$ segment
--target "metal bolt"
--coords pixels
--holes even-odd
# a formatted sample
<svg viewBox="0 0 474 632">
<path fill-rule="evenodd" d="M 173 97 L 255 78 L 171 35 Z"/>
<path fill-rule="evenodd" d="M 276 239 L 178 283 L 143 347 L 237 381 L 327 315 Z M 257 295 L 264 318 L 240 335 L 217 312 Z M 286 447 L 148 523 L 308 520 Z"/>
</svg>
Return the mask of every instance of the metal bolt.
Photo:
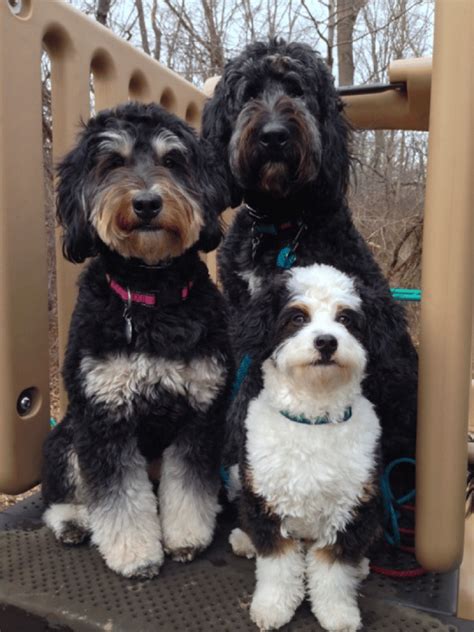
<svg viewBox="0 0 474 632">
<path fill-rule="evenodd" d="M 32 407 L 33 401 L 31 395 L 24 392 L 20 396 L 18 400 L 17 409 L 20 415 L 24 415 L 28 413 Z"/>
</svg>

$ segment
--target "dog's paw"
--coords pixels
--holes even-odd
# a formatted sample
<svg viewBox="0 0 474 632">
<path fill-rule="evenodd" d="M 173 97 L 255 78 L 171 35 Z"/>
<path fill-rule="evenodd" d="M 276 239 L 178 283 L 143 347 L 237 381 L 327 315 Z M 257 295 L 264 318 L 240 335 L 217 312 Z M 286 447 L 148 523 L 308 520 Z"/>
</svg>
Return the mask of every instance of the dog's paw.
<svg viewBox="0 0 474 632">
<path fill-rule="evenodd" d="M 164 549 L 174 560 L 187 562 L 192 560 L 197 554 L 208 547 L 212 541 L 214 530 L 214 521 L 207 524 L 200 522 L 183 522 L 177 525 L 171 525 L 164 519 L 162 520 L 163 532 Z"/>
<path fill-rule="evenodd" d="M 257 591 L 254 596 L 250 608 L 250 616 L 253 622 L 258 626 L 260 630 L 269 630 L 278 629 L 290 621 L 293 616 L 296 609 L 291 607 L 284 599 L 280 599 L 279 590 L 269 591 Z"/>
<path fill-rule="evenodd" d="M 364 580 L 369 576 L 370 572 L 370 562 L 368 558 L 363 558 L 359 566 L 359 575 L 360 581 Z"/>
<path fill-rule="evenodd" d="M 255 548 L 251 540 L 247 534 L 239 528 L 234 528 L 229 537 L 229 542 L 232 548 L 233 553 L 238 556 L 245 557 L 248 559 L 254 558 L 256 554 Z"/>
<path fill-rule="evenodd" d="M 146 564 L 133 570 L 131 574 L 125 575 L 127 577 L 131 577 L 141 579 L 151 579 L 155 577 L 159 574 L 162 564 L 162 562 L 154 563 Z"/>
<path fill-rule="evenodd" d="M 164 556 L 163 549 L 159 541 L 152 547 L 148 545 L 145 551 L 136 545 L 128 543 L 121 546 L 113 547 L 106 553 L 102 552 L 105 562 L 110 569 L 123 576 L 129 578 L 151 578 L 157 576 L 164 560 Z"/>
<path fill-rule="evenodd" d="M 360 612 L 357 606 L 348 604 L 335 603 L 323 608 L 318 608 L 317 612 L 314 613 L 322 627 L 328 632 L 355 632 L 361 628 L 361 621 Z"/>
<path fill-rule="evenodd" d="M 182 547 L 175 550 L 165 549 L 166 554 L 167 554 L 175 561 L 184 563 L 192 561 L 203 549 L 199 547 Z"/>
<path fill-rule="evenodd" d="M 79 545 L 84 543 L 88 538 L 90 534 L 87 530 L 82 527 L 71 521 L 63 523 L 61 531 L 57 535 L 57 539 L 62 543 L 69 546 Z"/>
</svg>

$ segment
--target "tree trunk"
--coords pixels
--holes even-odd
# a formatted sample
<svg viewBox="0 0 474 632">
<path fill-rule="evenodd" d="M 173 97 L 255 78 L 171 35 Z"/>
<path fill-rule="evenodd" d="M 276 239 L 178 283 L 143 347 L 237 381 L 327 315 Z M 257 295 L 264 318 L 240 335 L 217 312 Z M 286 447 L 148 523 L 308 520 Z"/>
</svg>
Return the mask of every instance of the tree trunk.
<svg viewBox="0 0 474 632">
<path fill-rule="evenodd" d="M 359 12 L 368 0 L 337 0 L 337 36 L 338 58 L 339 85 L 353 85 L 354 81 L 353 39 L 353 33 L 356 20 Z"/>
<path fill-rule="evenodd" d="M 145 21 L 143 5 L 142 0 L 135 0 L 135 4 L 138 16 L 139 26 L 141 37 L 142 45 L 144 52 L 150 55 L 150 47 L 149 47 L 147 30 Z"/>
<path fill-rule="evenodd" d="M 327 56 L 326 60 L 331 72 L 333 72 L 334 58 L 334 45 L 336 22 L 336 0 L 328 0 L 328 24 L 327 47 Z"/>
<path fill-rule="evenodd" d="M 106 25 L 108 17 L 112 2 L 112 0 L 97 0 L 96 20 L 101 24 Z"/>
<path fill-rule="evenodd" d="M 155 40 L 154 57 L 158 62 L 161 58 L 161 50 L 162 36 L 162 32 L 158 25 L 157 16 L 157 0 L 153 0 L 152 15 L 152 27 L 154 32 Z"/>
<path fill-rule="evenodd" d="M 211 68 L 211 73 L 216 74 L 222 73 L 225 63 L 225 59 L 221 35 L 218 31 L 217 25 L 216 4 L 210 0 L 201 0 L 202 6 L 207 28 L 209 40 L 209 49 Z"/>
</svg>

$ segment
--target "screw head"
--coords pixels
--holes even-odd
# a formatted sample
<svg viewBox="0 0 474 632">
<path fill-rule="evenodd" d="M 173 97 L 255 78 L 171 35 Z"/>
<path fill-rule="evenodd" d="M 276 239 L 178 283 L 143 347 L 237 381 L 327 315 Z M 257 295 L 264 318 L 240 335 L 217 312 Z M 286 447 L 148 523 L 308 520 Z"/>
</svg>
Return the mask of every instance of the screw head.
<svg viewBox="0 0 474 632">
<path fill-rule="evenodd" d="M 33 400 L 30 394 L 24 391 L 19 397 L 17 403 L 17 410 L 20 415 L 24 415 L 28 413 L 32 408 Z"/>
</svg>

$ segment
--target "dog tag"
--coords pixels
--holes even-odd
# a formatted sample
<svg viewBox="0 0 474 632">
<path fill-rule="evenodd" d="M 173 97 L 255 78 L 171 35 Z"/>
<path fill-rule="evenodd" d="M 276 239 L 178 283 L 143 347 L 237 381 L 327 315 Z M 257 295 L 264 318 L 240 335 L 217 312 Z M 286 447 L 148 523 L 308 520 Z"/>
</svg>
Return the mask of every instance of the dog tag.
<svg viewBox="0 0 474 632">
<path fill-rule="evenodd" d="M 279 251 L 277 258 L 277 267 L 284 269 L 290 269 L 294 264 L 296 260 L 296 256 L 292 250 L 291 246 L 286 246 Z"/>
<path fill-rule="evenodd" d="M 261 240 L 259 236 L 254 233 L 252 237 L 252 241 L 251 243 L 252 249 L 251 253 L 252 261 L 254 261 L 256 256 L 259 245 Z"/>
<path fill-rule="evenodd" d="M 132 296 L 129 288 L 127 288 L 128 300 L 127 304 L 124 309 L 123 316 L 125 323 L 125 336 L 128 345 L 132 342 L 133 332 L 133 324 L 131 314 Z"/>
<path fill-rule="evenodd" d="M 124 313 L 125 327 L 125 335 L 127 343 L 128 344 L 132 343 L 133 331 L 133 325 L 131 317 L 127 314 L 126 316 Z"/>
</svg>

